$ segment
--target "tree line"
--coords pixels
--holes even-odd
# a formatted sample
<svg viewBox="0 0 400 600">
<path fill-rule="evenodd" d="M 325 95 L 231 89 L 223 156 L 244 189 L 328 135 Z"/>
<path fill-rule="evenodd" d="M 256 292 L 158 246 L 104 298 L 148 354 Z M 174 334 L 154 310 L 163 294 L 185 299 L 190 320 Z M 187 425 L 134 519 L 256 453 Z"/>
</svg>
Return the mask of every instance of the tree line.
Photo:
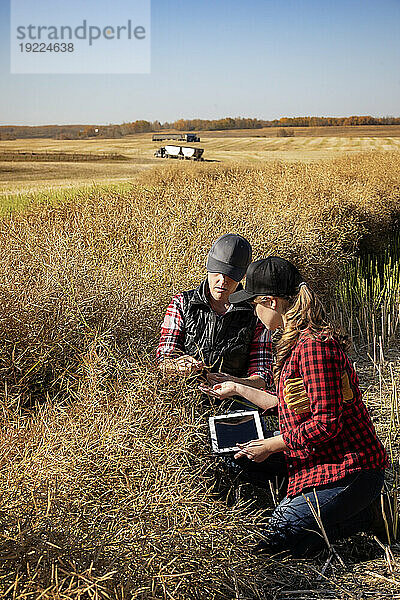
<svg viewBox="0 0 400 600">
<path fill-rule="evenodd" d="M 339 117 L 327 117 L 306 116 L 302 117 L 284 117 L 273 120 L 264 120 L 255 118 L 233 117 L 212 120 L 204 119 L 179 119 L 175 121 L 162 123 L 158 121 L 137 120 L 120 124 L 100 125 L 72 125 L 16 126 L 0 126 L 0 139 L 41 138 L 72 139 L 85 139 L 93 137 L 118 138 L 128 135 L 166 130 L 189 131 L 208 131 L 246 129 L 259 129 L 267 127 L 316 127 L 378 125 L 400 125 L 400 117 L 389 116 L 385 117 L 359 116 Z"/>
</svg>

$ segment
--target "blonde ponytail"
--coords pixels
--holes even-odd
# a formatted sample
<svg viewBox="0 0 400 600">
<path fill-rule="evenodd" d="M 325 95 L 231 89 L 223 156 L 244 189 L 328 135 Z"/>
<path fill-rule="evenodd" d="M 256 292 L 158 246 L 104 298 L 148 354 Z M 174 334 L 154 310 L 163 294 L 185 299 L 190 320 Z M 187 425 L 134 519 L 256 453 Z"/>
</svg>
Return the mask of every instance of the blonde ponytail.
<svg viewBox="0 0 400 600">
<path fill-rule="evenodd" d="M 284 364 L 291 353 L 292 349 L 297 343 L 301 333 L 306 330 L 311 337 L 321 336 L 326 339 L 336 338 L 345 351 L 348 347 L 348 336 L 344 334 L 333 326 L 327 319 L 325 310 L 322 303 L 316 294 L 310 288 L 307 283 L 302 282 L 299 287 L 299 292 L 292 300 L 292 304 L 285 314 L 286 322 L 285 328 L 281 338 L 277 345 L 277 354 L 276 363 L 274 369 L 274 374 L 276 386 L 278 386 L 280 375 Z"/>
</svg>

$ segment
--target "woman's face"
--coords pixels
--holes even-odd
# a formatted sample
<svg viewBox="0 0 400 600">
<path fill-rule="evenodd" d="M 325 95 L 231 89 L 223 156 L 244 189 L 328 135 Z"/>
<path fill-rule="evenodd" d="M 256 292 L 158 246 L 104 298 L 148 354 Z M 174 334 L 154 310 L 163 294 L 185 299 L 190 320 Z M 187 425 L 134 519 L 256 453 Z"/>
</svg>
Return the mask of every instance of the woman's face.
<svg viewBox="0 0 400 600">
<path fill-rule="evenodd" d="M 255 299 L 254 303 L 255 305 L 255 313 L 265 326 L 268 329 L 272 331 L 284 326 L 283 315 L 287 305 L 287 301 L 281 298 L 269 297 L 265 297 L 261 300 Z"/>
</svg>

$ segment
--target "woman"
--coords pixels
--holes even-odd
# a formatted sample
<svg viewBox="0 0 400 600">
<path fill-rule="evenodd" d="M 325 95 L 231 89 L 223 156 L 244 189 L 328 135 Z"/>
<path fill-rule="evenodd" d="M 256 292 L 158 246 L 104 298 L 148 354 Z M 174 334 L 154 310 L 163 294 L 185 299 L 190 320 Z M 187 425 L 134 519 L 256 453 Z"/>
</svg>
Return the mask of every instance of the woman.
<svg viewBox="0 0 400 600">
<path fill-rule="evenodd" d="M 386 452 L 377 437 L 369 415 L 361 397 L 357 376 L 351 363 L 345 352 L 346 340 L 327 320 L 321 303 L 292 263 L 281 258 L 271 257 L 251 263 L 247 272 L 245 289 L 230 295 L 230 303 L 246 300 L 253 302 L 257 316 L 271 331 L 283 327 L 283 334 L 277 345 L 275 376 L 277 396 L 229 381 L 213 386 L 212 393 L 222 398 L 238 393 L 265 410 L 278 404 L 280 435 L 264 440 L 254 440 L 241 446 L 235 458 L 244 457 L 257 463 L 263 461 L 276 452 L 285 452 L 289 476 L 287 495 L 275 510 L 271 518 L 261 546 L 272 553 L 289 549 L 294 556 L 301 557 L 307 556 L 323 548 L 325 543 L 316 515 L 320 515 L 324 531 L 330 542 L 370 528 L 376 515 L 373 501 L 379 497 L 383 485 L 384 470 L 388 463 Z"/>
</svg>

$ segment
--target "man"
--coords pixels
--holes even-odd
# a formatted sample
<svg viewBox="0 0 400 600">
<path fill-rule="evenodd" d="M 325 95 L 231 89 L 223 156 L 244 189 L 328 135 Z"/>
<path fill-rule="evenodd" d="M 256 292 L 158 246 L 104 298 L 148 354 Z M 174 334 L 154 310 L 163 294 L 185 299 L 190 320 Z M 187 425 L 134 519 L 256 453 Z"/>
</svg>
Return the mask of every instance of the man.
<svg viewBox="0 0 400 600">
<path fill-rule="evenodd" d="M 157 359 L 163 372 L 170 375 L 189 375 L 208 371 L 207 378 L 211 386 L 227 380 L 261 389 L 274 387 L 272 368 L 272 346 L 270 333 L 256 317 L 252 306 L 246 301 L 233 304 L 229 302 L 229 295 L 242 288 L 240 283 L 252 259 L 252 250 L 249 242 L 242 235 L 226 234 L 215 240 L 207 257 L 207 278 L 195 289 L 178 294 L 172 298 L 162 325 L 160 341 L 157 351 Z M 216 463 L 216 483 L 214 492 L 232 502 L 232 493 L 243 483 L 250 483 L 258 487 L 270 489 L 270 481 L 274 481 L 281 495 L 285 493 L 286 477 L 286 466 L 281 456 L 274 460 L 255 465 L 245 459 L 234 460 L 226 458 Z M 230 411 L 257 407 L 249 401 L 232 400 Z M 211 389 L 204 388 L 205 393 L 209 393 Z"/>
<path fill-rule="evenodd" d="M 229 303 L 229 295 L 242 287 L 239 283 L 244 276 L 251 261 L 252 251 L 250 243 L 241 235 L 233 234 L 224 234 L 213 243 L 207 259 L 207 278 L 195 289 L 175 295 L 167 309 L 162 326 L 160 341 L 157 351 L 157 359 L 164 373 L 190 375 L 207 369 L 209 383 L 214 384 L 228 379 L 258 388 L 273 385 L 272 368 L 272 352 L 269 332 L 258 320 L 251 305 L 246 302 L 233 305 Z"/>
</svg>

